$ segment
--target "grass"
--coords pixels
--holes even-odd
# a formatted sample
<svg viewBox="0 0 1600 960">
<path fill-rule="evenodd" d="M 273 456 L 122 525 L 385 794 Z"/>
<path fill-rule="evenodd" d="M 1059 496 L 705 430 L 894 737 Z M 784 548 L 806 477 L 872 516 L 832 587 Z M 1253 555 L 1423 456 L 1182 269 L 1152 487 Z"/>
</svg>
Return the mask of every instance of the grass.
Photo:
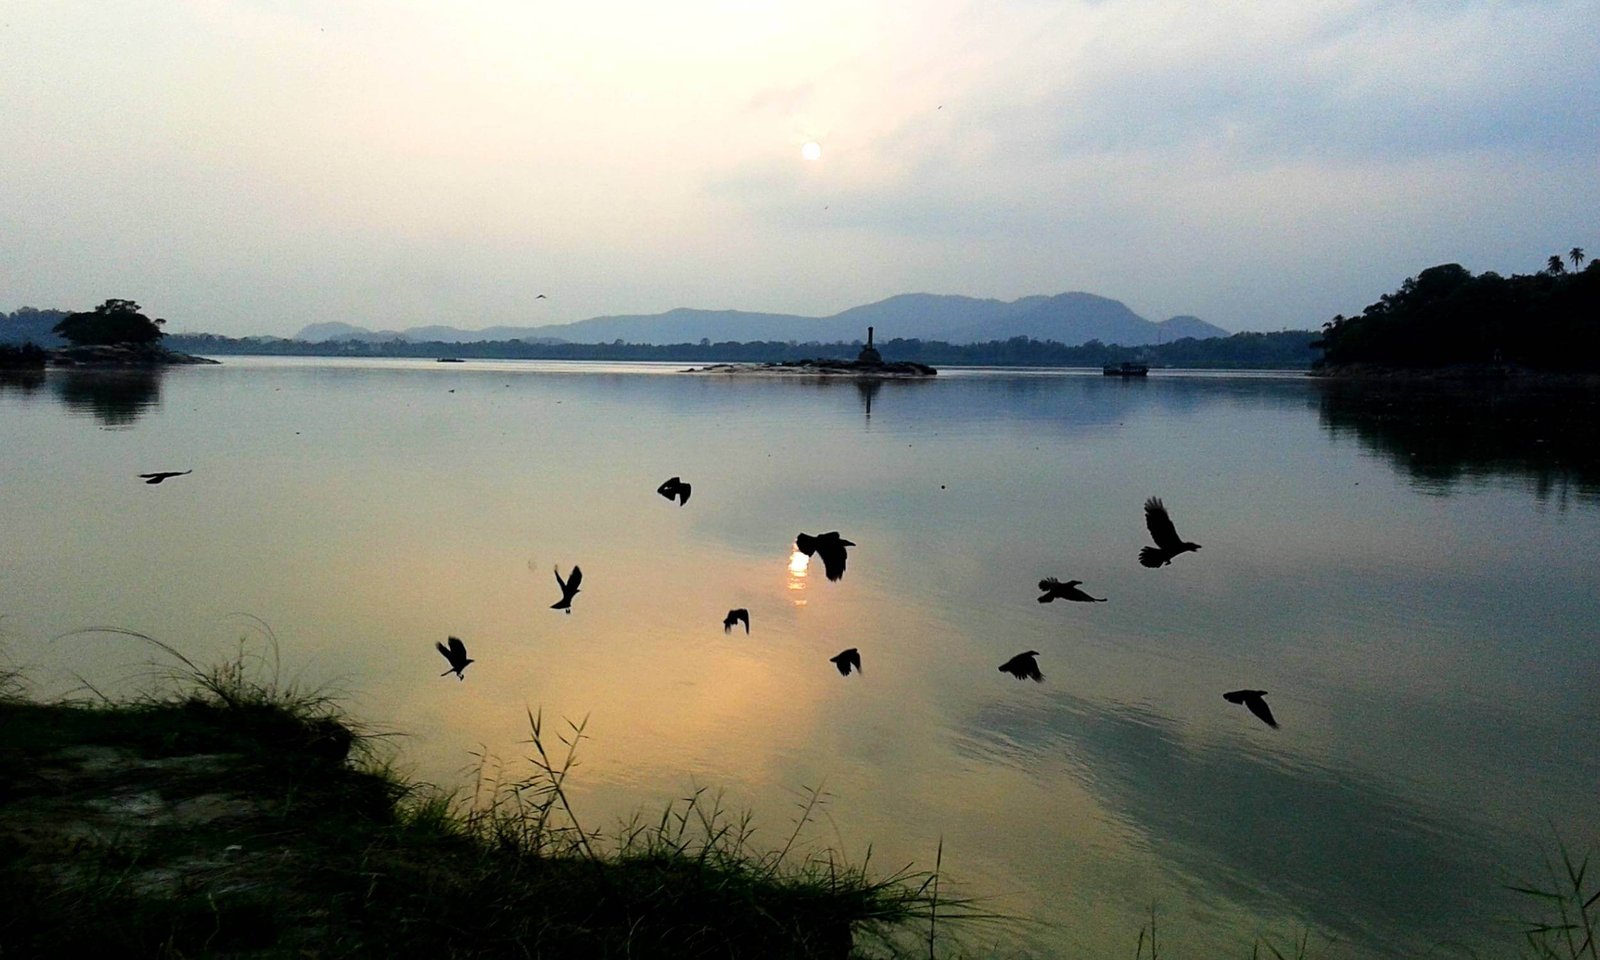
<svg viewBox="0 0 1600 960">
<path fill-rule="evenodd" d="M 115 630 L 154 644 L 183 665 L 167 694 L 48 704 L 0 698 L 0 854 L 8 895 L 0 899 L 0 956 L 92 954 L 169 957 L 754 957 L 803 958 L 932 955 L 951 922 L 980 917 L 970 902 L 939 897 L 937 875 L 900 869 L 875 878 L 869 853 L 859 866 L 809 848 L 802 838 L 826 800 L 821 790 L 807 791 L 787 841 L 776 852 L 756 848 L 749 815 L 732 815 L 717 795 L 697 789 L 651 818 L 638 816 L 605 833 L 585 825 L 571 803 L 567 785 L 584 735 L 582 722 L 554 726 L 530 711 L 527 771 L 513 777 L 486 757 L 471 791 L 450 793 L 399 778 L 328 696 L 278 682 L 276 660 L 239 655 L 217 668 L 202 669 L 173 648 L 141 635 Z"/>
<path fill-rule="evenodd" d="M 31 702 L 17 670 L 0 669 L 0 848 L 7 896 L 0 897 L 0 956 L 95 955 L 170 957 L 740 957 L 819 958 L 965 955 L 961 936 L 974 922 L 1001 919 L 941 893 L 942 842 L 930 873 L 904 868 L 875 875 L 870 848 L 857 865 L 804 839 L 828 800 L 821 788 L 802 790 L 792 826 L 776 850 L 757 846 L 750 816 L 729 812 L 718 793 L 697 788 L 650 817 L 638 815 L 603 832 L 581 819 L 568 793 L 585 723 L 552 723 L 530 710 L 527 758 L 513 771 L 486 755 L 470 788 L 451 792 L 405 780 L 382 761 L 381 740 L 355 726 L 326 692 L 280 682 L 276 657 L 237 656 L 217 667 L 203 669 L 160 641 L 128 633 L 167 652 L 182 668 L 162 679 L 164 690 L 123 701 Z M 1535 960 L 1599 960 L 1600 882 L 1559 841 L 1545 882 L 1509 887 L 1528 899 L 1529 918 L 1516 922 L 1521 956 Z M 1251 960 L 1307 960 L 1313 953 L 1309 930 L 1283 945 L 1261 937 L 1248 949 Z M 1135 960 L 1158 960 L 1172 951 L 1152 911 L 1135 944 Z"/>
<path fill-rule="evenodd" d="M 1548 878 L 1542 886 L 1511 885 L 1507 888 L 1528 897 L 1535 916 L 1517 922 L 1524 942 L 1523 956 L 1540 960 L 1600 960 L 1595 933 L 1600 923 L 1600 884 L 1588 874 L 1588 856 L 1576 860 L 1559 836 L 1556 840 L 1560 864 L 1547 864 Z"/>
</svg>

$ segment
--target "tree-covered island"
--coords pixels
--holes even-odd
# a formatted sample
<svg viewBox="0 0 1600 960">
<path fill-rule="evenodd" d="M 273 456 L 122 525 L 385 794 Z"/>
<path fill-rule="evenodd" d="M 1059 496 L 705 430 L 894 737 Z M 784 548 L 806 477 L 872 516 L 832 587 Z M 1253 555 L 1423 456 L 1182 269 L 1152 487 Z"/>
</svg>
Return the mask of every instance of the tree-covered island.
<svg viewBox="0 0 1600 960">
<path fill-rule="evenodd" d="M 1323 326 L 1323 337 L 1314 344 L 1324 353 L 1318 371 L 1335 374 L 1371 370 L 1436 370 L 1453 367 L 1488 372 L 1507 372 L 1514 369 L 1575 374 L 1600 373 L 1600 261 L 1588 261 L 1582 249 L 1574 247 L 1565 258 L 1551 255 L 1543 272 L 1506 277 L 1490 272 L 1475 275 L 1457 263 L 1447 263 L 1425 269 L 1354 317 L 1337 316 Z"/>
</svg>

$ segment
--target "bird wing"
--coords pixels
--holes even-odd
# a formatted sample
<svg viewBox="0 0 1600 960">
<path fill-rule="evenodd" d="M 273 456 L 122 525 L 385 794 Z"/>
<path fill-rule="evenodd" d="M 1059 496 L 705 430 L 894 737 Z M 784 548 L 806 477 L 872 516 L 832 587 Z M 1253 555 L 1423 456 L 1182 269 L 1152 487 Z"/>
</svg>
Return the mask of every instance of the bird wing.
<svg viewBox="0 0 1600 960">
<path fill-rule="evenodd" d="M 1270 727 L 1277 729 L 1278 725 L 1262 695 L 1258 693 L 1244 698 L 1244 703 L 1251 712 Z"/>
<path fill-rule="evenodd" d="M 570 590 L 574 593 L 578 591 L 579 585 L 581 583 L 583 575 L 580 566 L 574 565 L 567 581 L 563 586 L 563 590 Z"/>
<path fill-rule="evenodd" d="M 798 533 L 795 539 L 796 548 L 801 552 L 808 556 L 813 556 L 818 546 L 817 542 L 818 538 L 802 533 Z"/>
<path fill-rule="evenodd" d="M 673 498 L 675 489 L 680 480 L 680 477 L 672 477 L 662 483 L 658 487 L 656 492 L 664 498 L 669 499 Z"/>
<path fill-rule="evenodd" d="M 1173 550 L 1182 545 L 1182 541 L 1177 533 L 1168 513 L 1160 499 L 1151 496 L 1145 503 L 1145 514 L 1147 527 L 1157 546 L 1165 550 Z"/>
<path fill-rule="evenodd" d="M 567 580 L 563 579 L 559 572 L 559 568 L 555 566 L 554 572 L 559 588 L 562 590 L 563 594 L 567 594 Z"/>
<path fill-rule="evenodd" d="M 686 504 L 691 495 L 692 489 L 692 485 L 688 483 L 680 483 L 678 487 L 679 501 L 680 506 Z"/>
<path fill-rule="evenodd" d="M 450 650 L 442 643 L 435 642 L 436 649 L 448 660 L 453 661 Z"/>
<path fill-rule="evenodd" d="M 447 654 L 453 661 L 457 659 L 466 659 L 466 651 L 464 642 L 458 637 L 448 636 L 449 650 Z"/>
<path fill-rule="evenodd" d="M 1038 582 L 1038 588 L 1043 591 L 1050 591 L 1059 586 L 1061 581 L 1054 577 L 1048 577 Z"/>
</svg>

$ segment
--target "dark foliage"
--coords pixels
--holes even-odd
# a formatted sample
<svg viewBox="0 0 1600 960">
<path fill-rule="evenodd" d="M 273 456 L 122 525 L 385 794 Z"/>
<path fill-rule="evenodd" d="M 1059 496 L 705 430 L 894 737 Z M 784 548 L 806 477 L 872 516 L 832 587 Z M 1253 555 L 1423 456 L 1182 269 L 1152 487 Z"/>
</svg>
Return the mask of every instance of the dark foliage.
<svg viewBox="0 0 1600 960">
<path fill-rule="evenodd" d="M 159 326 L 166 322 L 162 319 L 151 319 L 140 313 L 140 305 L 130 300 L 109 299 L 92 311 L 73 313 L 55 325 L 54 332 L 76 345 L 143 344 L 157 342 L 165 335 Z"/>
<path fill-rule="evenodd" d="M 1429 368 L 1459 365 L 1513 365 L 1532 369 L 1571 372 L 1600 372 L 1600 268 L 1593 262 L 1582 272 L 1566 272 L 1555 257 L 1543 273 L 1506 277 L 1490 272 L 1475 276 L 1457 263 L 1429 267 L 1354 317 L 1337 316 L 1323 327 L 1323 337 L 1314 344 L 1322 350 L 1324 366 L 1363 364 L 1407 368 Z"/>
<path fill-rule="evenodd" d="M 20 346 L 0 344 L 0 369 L 19 370 L 36 370 L 44 368 L 46 361 L 45 350 L 32 343 L 25 343 Z"/>
<path fill-rule="evenodd" d="M 167 342 L 174 350 L 205 355 L 236 354 L 323 356 L 438 357 L 612 361 L 657 361 L 699 364 L 722 362 L 779 362 L 832 357 L 856 357 L 862 346 L 861 342 L 805 343 L 774 341 L 685 343 L 665 345 L 637 344 L 616 341 L 604 344 L 530 343 L 518 340 L 465 343 L 390 341 L 383 342 L 349 341 L 313 343 L 275 338 L 233 338 L 203 334 L 172 336 Z M 892 339 L 878 344 L 887 361 L 909 361 L 932 365 L 1050 366 L 1097 367 L 1132 359 L 1158 366 L 1230 369 L 1307 369 L 1316 360 L 1311 330 L 1270 333 L 1245 333 L 1204 340 L 1188 338 L 1164 345 L 1127 347 L 1093 341 L 1076 346 L 1021 337 L 978 344 L 957 344 L 916 339 Z"/>
</svg>

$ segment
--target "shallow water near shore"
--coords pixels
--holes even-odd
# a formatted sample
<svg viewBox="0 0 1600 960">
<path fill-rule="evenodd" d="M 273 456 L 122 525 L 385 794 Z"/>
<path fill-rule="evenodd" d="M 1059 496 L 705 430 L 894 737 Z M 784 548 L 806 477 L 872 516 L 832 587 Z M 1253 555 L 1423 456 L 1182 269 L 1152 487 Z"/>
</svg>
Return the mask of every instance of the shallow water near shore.
<svg viewBox="0 0 1600 960">
<path fill-rule="evenodd" d="M 0 383 L 0 643 L 40 695 L 127 691 L 152 682 L 156 652 L 124 637 L 70 633 L 99 625 L 144 631 L 206 664 L 275 633 L 285 674 L 345 690 L 354 716 L 395 732 L 402 765 L 433 782 L 470 784 L 480 753 L 517 765 L 531 710 L 588 722 L 572 797 L 595 829 L 703 786 L 720 791 L 780 847 L 808 787 L 828 797 L 808 839 L 892 870 L 912 861 L 929 868 L 941 839 L 947 883 L 1027 922 L 974 932 L 975 948 L 1126 957 L 1155 904 L 1163 942 L 1183 954 L 1245 956 L 1256 937 L 1334 939 L 1325 956 L 1504 953 L 1522 905 L 1501 884 L 1536 879 L 1558 832 L 1576 852 L 1600 849 L 1600 765 L 1591 741 L 1600 706 L 1596 543 L 1600 543 L 1600 478 L 1591 394 L 1476 393 L 1312 382 L 1296 376 L 1163 374 L 1132 382 L 1079 372 L 945 371 L 928 381 L 850 382 L 682 376 L 675 365 L 229 359 L 223 366 L 128 374 L 63 373 Z M 1182 536 L 1204 546 L 1155 571 L 1139 566 L 1145 497 L 1162 496 Z M 794 535 L 835 530 L 856 543 L 839 583 L 794 557 Z M 1037 580 L 1078 579 L 1106 604 L 1036 603 Z M 1271 730 L 1220 693 L 1263 688 L 1282 728 Z M 1038 650 L 1044 684 L 1013 681 L 995 666 L 1024 649 Z M 458 683 L 432 645 L 459 635 L 476 661 Z M 585 573 L 570 616 L 548 608 L 559 596 L 552 567 Z M 847 646 L 860 649 L 865 672 L 842 678 L 827 659 Z M 694 484 L 682 508 L 653 492 L 674 474 Z M 721 619 L 733 607 L 749 608 L 752 631 L 724 634 Z M 193 474 L 148 487 L 136 473 L 194 468 Z"/>
</svg>

